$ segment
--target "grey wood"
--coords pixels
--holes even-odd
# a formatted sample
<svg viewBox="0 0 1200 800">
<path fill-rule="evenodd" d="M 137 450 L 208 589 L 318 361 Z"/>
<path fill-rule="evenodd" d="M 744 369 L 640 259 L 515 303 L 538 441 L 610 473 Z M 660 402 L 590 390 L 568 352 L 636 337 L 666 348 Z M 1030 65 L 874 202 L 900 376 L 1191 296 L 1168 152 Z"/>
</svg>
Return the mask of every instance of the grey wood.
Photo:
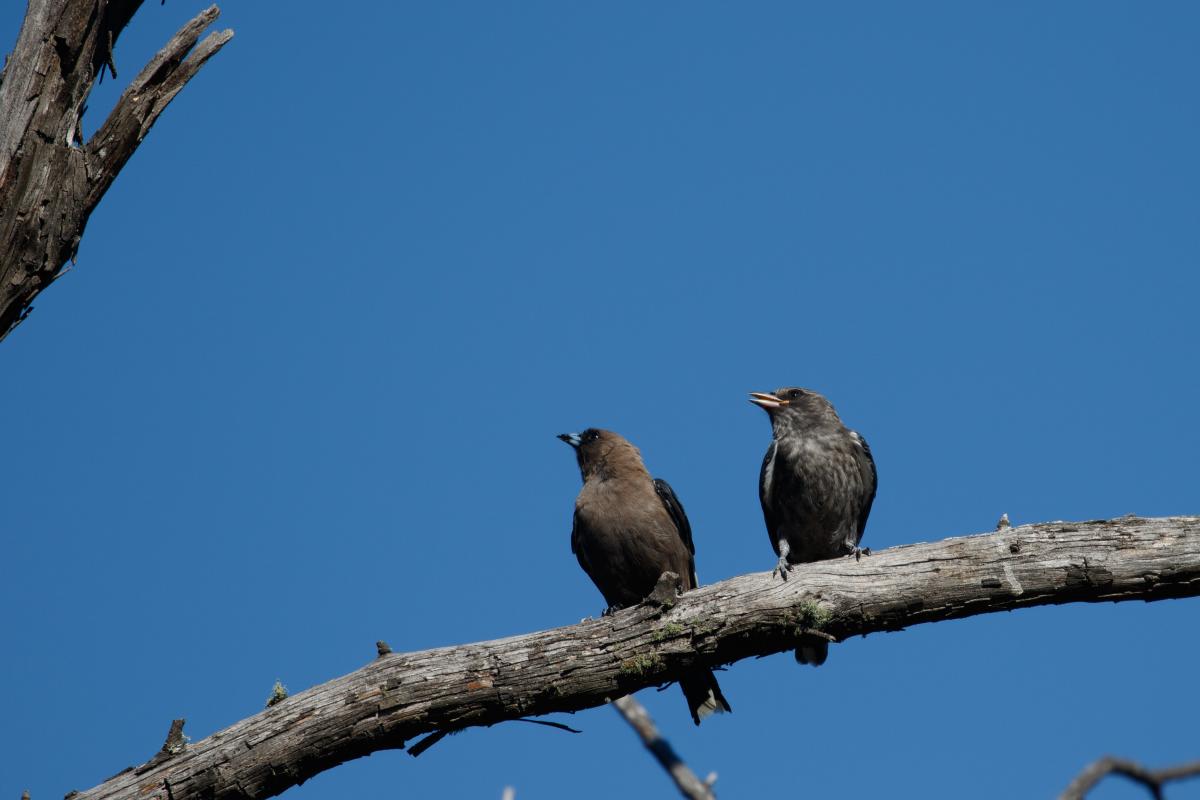
<svg viewBox="0 0 1200 800">
<path fill-rule="evenodd" d="M 1165 783 L 1200 777 L 1200 761 L 1194 761 L 1157 770 L 1149 769 L 1136 762 L 1111 756 L 1105 756 L 1092 763 L 1072 781 L 1059 797 L 1059 800 L 1081 800 L 1104 778 L 1110 774 L 1121 775 L 1145 787 L 1154 799 L 1162 800 Z"/>
</svg>

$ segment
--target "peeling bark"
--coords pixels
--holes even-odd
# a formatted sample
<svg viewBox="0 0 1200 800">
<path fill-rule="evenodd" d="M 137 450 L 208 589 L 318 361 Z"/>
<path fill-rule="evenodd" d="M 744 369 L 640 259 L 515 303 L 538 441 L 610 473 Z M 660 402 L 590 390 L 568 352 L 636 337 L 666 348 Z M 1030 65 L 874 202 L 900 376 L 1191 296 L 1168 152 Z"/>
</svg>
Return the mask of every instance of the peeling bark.
<svg viewBox="0 0 1200 800">
<path fill-rule="evenodd" d="M 847 558 L 796 566 L 785 583 L 764 572 L 742 576 L 575 625 L 492 641 L 410 653 L 392 653 L 378 646 L 379 656 L 358 671 L 302 692 L 151 765 L 123 773 L 77 797 L 175 800 L 270 797 L 340 763 L 380 750 L 403 748 L 414 739 L 541 714 L 582 710 L 669 680 L 693 665 L 712 666 L 791 650 L 803 635 L 824 635 L 837 640 L 924 623 L 1047 604 L 1160 599 L 1200 595 L 1200 517 L 1127 518 L 1074 523 L 1057 522 L 1006 528 L 992 533 L 892 548 L 858 560 Z"/>
<path fill-rule="evenodd" d="M 214 32 L 197 45 L 201 33 L 218 17 L 218 7 L 212 6 L 182 27 L 129 85 L 106 121 L 86 144 L 82 143 L 81 122 L 86 102 L 96 78 L 107 68 L 116 77 L 112 48 L 143 0 L 31 0 L 17 42 L 0 78 L 0 341 L 29 314 L 34 297 L 65 272 L 64 266 L 75 257 L 88 217 L 163 110 L 208 59 L 233 37 L 232 31 Z"/>
</svg>

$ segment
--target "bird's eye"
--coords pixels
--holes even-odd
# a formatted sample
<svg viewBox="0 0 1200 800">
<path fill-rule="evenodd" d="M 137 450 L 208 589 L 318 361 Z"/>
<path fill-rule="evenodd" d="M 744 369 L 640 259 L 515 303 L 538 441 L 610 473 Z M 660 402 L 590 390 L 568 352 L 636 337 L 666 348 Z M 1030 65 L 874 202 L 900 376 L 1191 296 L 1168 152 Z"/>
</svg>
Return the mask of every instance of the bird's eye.
<svg viewBox="0 0 1200 800">
<path fill-rule="evenodd" d="M 794 389 L 789 392 L 790 398 L 794 400 L 798 399 L 802 396 L 802 392 L 798 389 Z"/>
<path fill-rule="evenodd" d="M 598 436 L 597 432 L 593 431 L 589 431 L 584 434 L 583 441 L 588 442 L 592 442 L 596 440 Z"/>
</svg>

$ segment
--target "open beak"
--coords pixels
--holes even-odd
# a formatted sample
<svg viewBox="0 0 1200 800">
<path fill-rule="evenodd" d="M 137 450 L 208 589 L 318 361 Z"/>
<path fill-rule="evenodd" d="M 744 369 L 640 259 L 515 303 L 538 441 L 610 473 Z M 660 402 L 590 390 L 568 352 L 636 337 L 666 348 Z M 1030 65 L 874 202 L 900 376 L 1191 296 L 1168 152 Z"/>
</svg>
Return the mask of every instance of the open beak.
<svg viewBox="0 0 1200 800">
<path fill-rule="evenodd" d="M 788 400 L 782 400 L 773 394 L 758 392 L 750 392 L 749 402 L 769 411 L 788 405 Z"/>
<path fill-rule="evenodd" d="M 565 433 L 557 435 L 557 438 L 565 442 L 576 449 L 581 445 L 581 439 L 578 433 Z"/>
</svg>

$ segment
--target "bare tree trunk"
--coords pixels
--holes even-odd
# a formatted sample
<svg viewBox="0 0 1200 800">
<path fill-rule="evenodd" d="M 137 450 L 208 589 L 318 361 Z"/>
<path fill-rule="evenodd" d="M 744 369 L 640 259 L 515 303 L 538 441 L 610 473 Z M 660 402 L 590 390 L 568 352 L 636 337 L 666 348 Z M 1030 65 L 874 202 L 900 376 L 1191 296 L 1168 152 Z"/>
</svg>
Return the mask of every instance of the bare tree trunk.
<svg viewBox="0 0 1200 800">
<path fill-rule="evenodd" d="M 212 6 L 182 27 L 128 86 L 106 121 L 85 145 L 82 141 L 81 120 L 94 81 L 105 68 L 117 76 L 112 54 L 115 42 L 143 0 L 30 0 L 18 40 L 0 78 L 0 341 L 25 318 L 36 295 L 62 274 L 67 261 L 75 257 L 88 217 L 163 110 L 206 61 L 232 37 L 232 31 L 214 32 L 197 45 L 200 34 L 219 16 L 217 6 Z"/>
<path fill-rule="evenodd" d="M 133 798 L 171 800 L 270 797 L 342 762 L 384 749 L 404 748 L 411 739 L 536 715 L 584 709 L 672 679 L 692 665 L 714 665 L 791 650 L 802 636 L 821 635 L 835 640 L 924 623 L 1047 604 L 1159 599 L 1200 595 L 1200 517 L 1143 518 L 1125 517 L 1109 521 L 1057 522 L 1008 528 L 994 533 L 892 548 L 855 561 L 851 558 L 798 565 L 784 583 L 763 572 L 737 577 L 674 597 L 672 592 L 656 592 L 648 602 L 613 615 L 566 627 L 487 642 L 402 654 L 379 647 L 380 657 L 358 671 L 293 696 L 206 739 L 185 746 L 178 735 L 147 765 L 124 772 L 77 798 Z"/>
</svg>

